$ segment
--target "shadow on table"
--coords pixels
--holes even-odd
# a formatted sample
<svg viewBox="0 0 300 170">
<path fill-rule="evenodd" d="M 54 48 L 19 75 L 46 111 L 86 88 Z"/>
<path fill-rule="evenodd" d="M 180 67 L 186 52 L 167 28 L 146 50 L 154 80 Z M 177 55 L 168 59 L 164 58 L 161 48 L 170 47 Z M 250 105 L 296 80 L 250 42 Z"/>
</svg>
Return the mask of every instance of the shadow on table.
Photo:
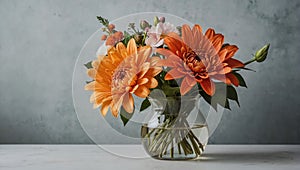
<svg viewBox="0 0 300 170">
<path fill-rule="evenodd" d="M 284 163 L 288 163 L 293 161 L 293 154 L 292 152 L 280 151 L 272 151 L 270 152 L 259 152 L 243 153 L 239 152 L 223 153 L 209 153 L 205 154 L 205 152 L 200 159 L 195 161 L 202 161 L 207 162 L 205 161 L 218 162 L 224 162 L 232 163 L 237 162 L 254 163 L 276 163 L 276 162 L 281 164 Z"/>
</svg>

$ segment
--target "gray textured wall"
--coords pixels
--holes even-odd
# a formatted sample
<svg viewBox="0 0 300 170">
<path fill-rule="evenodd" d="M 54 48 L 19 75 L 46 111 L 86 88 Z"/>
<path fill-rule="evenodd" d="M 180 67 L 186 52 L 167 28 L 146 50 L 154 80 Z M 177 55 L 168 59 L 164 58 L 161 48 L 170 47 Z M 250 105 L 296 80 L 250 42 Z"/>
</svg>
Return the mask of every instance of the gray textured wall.
<svg viewBox="0 0 300 170">
<path fill-rule="evenodd" d="M 0 0 L 0 64 L 0 143 L 87 143 L 91 142 L 80 126 L 73 107 L 71 90 L 73 66 L 81 48 L 87 39 L 99 26 L 95 16 L 100 15 L 113 19 L 136 12 L 156 11 L 174 14 L 193 22 L 209 27 L 214 27 L 218 32 L 222 32 L 230 42 L 238 44 L 240 48 L 238 55 L 243 60 L 256 49 L 267 42 L 271 42 L 271 49 L 267 63 L 252 66 L 258 73 L 244 72 L 249 88 L 239 90 L 241 109 L 233 105 L 232 112 L 225 112 L 221 123 L 211 139 L 211 143 L 300 143 L 300 99 L 299 95 L 300 79 L 300 56 L 299 9 L 300 1 L 280 1 L 273 0 L 257 1 L 253 0 L 245 1 L 236 0 L 216 1 L 205 0 L 201 1 L 172 1 L 168 0 L 154 1 L 150 0 L 136 2 L 135 0 L 125 1 L 112 0 L 108 1 L 93 0 L 89 1 L 68 1 Z"/>
</svg>

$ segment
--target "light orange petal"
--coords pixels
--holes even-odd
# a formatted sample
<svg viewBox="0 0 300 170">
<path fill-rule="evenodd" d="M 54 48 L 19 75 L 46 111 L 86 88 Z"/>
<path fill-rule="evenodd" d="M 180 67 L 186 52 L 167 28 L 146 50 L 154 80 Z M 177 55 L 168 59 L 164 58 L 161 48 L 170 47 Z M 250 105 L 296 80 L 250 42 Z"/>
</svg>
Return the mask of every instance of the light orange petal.
<svg viewBox="0 0 300 170">
<path fill-rule="evenodd" d="M 192 86 L 196 85 L 197 81 L 196 81 L 195 77 L 190 76 L 186 76 L 185 78 L 188 84 L 188 85 L 194 87 Z"/>
<path fill-rule="evenodd" d="M 192 31 L 190 27 L 188 25 L 184 24 L 182 27 L 182 39 L 185 44 L 189 47 L 190 47 L 193 42 L 193 36 Z"/>
<path fill-rule="evenodd" d="M 154 56 L 150 58 L 150 63 L 152 67 L 155 66 L 156 66 L 156 64 L 162 59 L 160 57 Z"/>
<path fill-rule="evenodd" d="M 112 114 L 114 117 L 118 117 L 119 107 L 117 107 L 112 103 L 110 107 Z"/>
<path fill-rule="evenodd" d="M 223 62 L 225 59 L 225 57 L 227 53 L 227 49 L 221 49 L 218 54 L 220 61 L 221 62 Z"/>
<path fill-rule="evenodd" d="M 149 88 L 153 88 L 157 87 L 158 83 L 156 79 L 154 78 L 150 78 L 149 81 L 144 85 Z"/>
<path fill-rule="evenodd" d="M 186 76 L 183 80 L 181 84 L 180 91 L 181 95 L 185 95 L 186 93 L 192 89 L 192 88 L 196 83 L 195 79 L 194 81 L 192 80 L 188 80 L 190 79 L 190 76 Z M 193 81 L 191 82 L 189 81 Z"/>
<path fill-rule="evenodd" d="M 148 72 L 146 73 L 144 77 L 153 77 L 159 74 L 162 70 L 162 68 L 160 67 L 151 67 L 153 68 L 149 68 Z"/>
<path fill-rule="evenodd" d="M 199 48 L 203 38 L 202 31 L 202 30 L 201 26 L 196 24 L 193 28 L 192 30 L 193 34 L 193 43 L 191 44 L 192 46 L 190 47 L 194 50 L 197 50 L 195 49 Z"/>
<path fill-rule="evenodd" d="M 176 65 L 174 61 L 169 59 L 163 59 L 159 61 L 158 60 L 157 66 L 171 67 L 175 67 Z"/>
<path fill-rule="evenodd" d="M 136 58 L 136 63 L 138 66 L 146 62 L 150 55 L 152 51 L 153 50 L 149 47 L 145 48 L 147 47 L 144 47 L 143 50 L 138 51 L 138 56 Z"/>
<path fill-rule="evenodd" d="M 135 91 L 134 94 L 139 97 L 144 98 L 148 96 L 150 92 L 150 91 L 146 86 L 142 85 L 143 86 L 139 86 Z"/>
<path fill-rule="evenodd" d="M 171 51 L 163 48 L 157 48 L 156 51 L 156 53 L 158 53 L 166 57 L 171 56 L 169 55 L 173 55 L 175 54 Z"/>
<path fill-rule="evenodd" d="M 84 90 L 92 90 L 92 92 L 95 88 L 96 83 L 97 82 L 93 81 L 91 82 L 87 84 L 86 84 L 84 88 L 86 89 Z"/>
<path fill-rule="evenodd" d="M 111 103 L 111 101 L 107 101 L 103 103 L 101 108 L 100 111 L 103 116 L 106 116 L 108 110 Z"/>
<path fill-rule="evenodd" d="M 123 104 L 122 105 L 126 112 L 131 113 L 133 112 L 134 106 L 134 101 L 132 95 L 130 93 L 128 93 L 126 94 L 125 95 L 123 100 Z"/>
<path fill-rule="evenodd" d="M 143 64 L 140 69 L 142 69 L 138 71 L 140 72 L 136 75 L 140 78 L 143 77 L 148 71 L 150 67 L 150 63 L 148 62 L 144 63 Z"/>
<path fill-rule="evenodd" d="M 132 55 L 137 54 L 137 48 L 135 40 L 133 38 L 131 39 L 130 39 L 127 45 L 127 51 L 129 56 Z"/>
<path fill-rule="evenodd" d="M 181 78 L 185 75 L 183 74 L 180 72 L 179 72 L 177 68 L 174 68 L 168 72 L 165 76 L 165 80 L 169 80 Z"/>
</svg>

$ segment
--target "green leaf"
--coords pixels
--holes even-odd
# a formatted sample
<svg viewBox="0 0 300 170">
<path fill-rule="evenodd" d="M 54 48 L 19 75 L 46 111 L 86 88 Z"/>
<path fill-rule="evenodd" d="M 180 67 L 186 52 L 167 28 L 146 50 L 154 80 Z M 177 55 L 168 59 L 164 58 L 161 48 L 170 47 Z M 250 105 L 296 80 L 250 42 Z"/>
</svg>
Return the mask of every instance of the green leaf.
<svg viewBox="0 0 300 170">
<path fill-rule="evenodd" d="M 90 80 L 92 81 L 86 81 L 86 84 L 88 84 L 94 81 L 95 80 Z"/>
<path fill-rule="evenodd" d="M 214 95 L 212 96 L 210 96 L 207 94 L 202 90 L 199 92 L 200 94 L 204 99 L 207 103 L 209 103 L 217 112 L 217 105 L 219 105 L 227 109 L 231 110 L 228 98 L 228 86 L 226 84 L 222 83 L 217 83 L 215 84 L 216 88 L 216 91 Z M 231 91 L 233 90 L 231 89 L 230 89 Z"/>
<path fill-rule="evenodd" d="M 93 68 L 92 65 L 92 61 L 89 62 L 83 65 L 88 69 Z"/>
<path fill-rule="evenodd" d="M 140 112 L 141 112 L 146 109 L 151 105 L 147 97 L 142 103 L 140 108 Z"/>
<path fill-rule="evenodd" d="M 237 77 L 237 78 L 239 81 L 239 85 L 243 87 L 246 87 L 247 89 L 247 87 L 246 83 L 244 79 L 239 73 L 235 72 L 232 73 Z"/>
<path fill-rule="evenodd" d="M 106 27 L 110 24 L 109 23 L 108 19 L 106 19 L 100 16 L 97 16 L 97 18 L 102 25 Z"/>
<path fill-rule="evenodd" d="M 227 85 L 227 98 L 233 100 L 237 102 L 238 106 L 240 106 L 238 99 L 238 95 L 234 87 L 230 85 Z"/>
<path fill-rule="evenodd" d="M 132 37 L 127 31 L 124 31 L 124 38 L 122 42 L 123 42 L 123 44 L 127 46 L 127 45 L 129 41 Z"/>
<path fill-rule="evenodd" d="M 120 109 L 120 116 L 124 126 L 126 125 L 131 118 L 133 116 L 134 110 L 133 113 L 128 113 L 122 106 Z"/>
</svg>

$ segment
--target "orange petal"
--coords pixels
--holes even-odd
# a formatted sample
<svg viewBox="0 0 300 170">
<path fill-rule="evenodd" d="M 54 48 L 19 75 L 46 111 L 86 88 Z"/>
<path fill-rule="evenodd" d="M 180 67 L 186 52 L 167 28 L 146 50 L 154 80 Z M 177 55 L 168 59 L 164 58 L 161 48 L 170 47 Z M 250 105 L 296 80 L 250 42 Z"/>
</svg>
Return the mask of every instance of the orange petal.
<svg viewBox="0 0 300 170">
<path fill-rule="evenodd" d="M 135 91 L 134 94 L 139 97 L 144 98 L 148 96 L 150 92 L 150 91 L 146 86 L 142 85 L 143 86 L 139 86 Z"/>
<path fill-rule="evenodd" d="M 129 56 L 132 55 L 137 54 L 137 47 L 134 39 L 132 38 L 131 38 L 128 43 L 127 46 L 127 51 Z"/>
<path fill-rule="evenodd" d="M 225 75 L 227 76 L 226 77 L 230 79 L 230 81 L 233 85 L 238 86 L 239 84 L 239 80 L 238 79 L 234 74 L 230 73 Z"/>
<path fill-rule="evenodd" d="M 238 47 L 235 45 L 228 45 L 223 48 L 227 50 L 227 54 L 225 58 L 225 60 L 226 60 L 232 57 L 233 55 L 234 57 L 234 54 L 238 51 Z"/>
<path fill-rule="evenodd" d="M 244 67 L 244 64 L 238 60 L 231 58 L 225 61 L 229 64 L 227 65 L 230 66 L 232 68 Z"/>
<path fill-rule="evenodd" d="M 200 83 L 200 84 L 202 88 L 208 95 L 212 96 L 215 92 L 215 85 L 208 77 L 207 79 L 203 79 Z"/>
<path fill-rule="evenodd" d="M 159 61 L 158 60 L 157 66 L 173 67 L 174 67 L 177 65 L 174 63 L 175 62 L 169 59 L 164 59 Z"/>
<path fill-rule="evenodd" d="M 165 76 L 165 80 L 169 80 L 181 78 L 185 75 L 183 74 L 180 72 L 179 72 L 177 68 L 174 68 L 168 72 Z"/>
<path fill-rule="evenodd" d="M 220 58 L 220 62 L 223 62 L 225 59 L 225 57 L 227 53 L 227 49 L 221 49 L 218 54 L 219 58 Z"/>
<path fill-rule="evenodd" d="M 216 34 L 215 33 L 214 29 L 210 28 L 206 31 L 205 36 L 209 39 L 214 38 L 212 37 Z"/>
<path fill-rule="evenodd" d="M 186 76 L 185 78 L 189 86 L 193 86 L 192 87 L 197 83 L 195 77 L 191 76 Z"/>
<path fill-rule="evenodd" d="M 184 44 L 183 43 L 180 39 L 176 39 L 172 37 L 166 37 L 165 39 L 164 37 L 164 42 L 169 48 L 173 53 L 176 53 L 176 51 L 181 51 L 181 47 L 182 48 Z"/>
<path fill-rule="evenodd" d="M 156 66 L 156 64 L 162 59 L 160 57 L 154 56 L 150 58 L 150 62 L 151 66 Z"/>
<path fill-rule="evenodd" d="M 92 68 L 93 69 L 88 69 L 87 72 L 88 76 L 94 79 L 94 78 L 96 75 L 97 71 L 96 70 Z"/>
<path fill-rule="evenodd" d="M 107 101 L 103 103 L 101 109 L 100 110 L 102 115 L 105 116 L 106 116 L 108 109 L 110 105 L 111 101 Z"/>
<path fill-rule="evenodd" d="M 126 112 L 131 113 L 133 112 L 134 106 L 134 101 L 132 95 L 130 93 L 128 93 L 126 94 L 125 95 L 123 100 L 123 104 L 122 105 Z"/>
<path fill-rule="evenodd" d="M 188 25 L 184 24 L 182 27 L 182 39 L 185 44 L 190 47 L 191 43 L 193 43 L 193 36 L 192 31 L 190 27 Z"/>
<path fill-rule="evenodd" d="M 85 85 L 85 90 L 88 90 L 93 91 L 95 88 L 96 82 L 94 81 L 92 82 L 91 82 Z"/>
<path fill-rule="evenodd" d="M 153 88 L 157 87 L 158 83 L 156 79 L 154 78 L 153 78 L 149 79 L 149 81 L 147 83 L 147 84 L 144 85 L 149 88 Z"/>
<path fill-rule="evenodd" d="M 118 52 L 121 52 L 126 51 L 126 48 L 124 44 L 120 42 L 120 44 L 119 42 L 116 46 L 117 51 L 118 49 Z"/>
<path fill-rule="evenodd" d="M 181 40 L 181 38 L 178 34 L 174 32 L 169 32 L 171 33 L 167 33 L 166 37 L 171 37 L 178 40 Z"/>
<path fill-rule="evenodd" d="M 119 107 L 117 107 L 113 104 L 111 104 L 110 108 L 113 116 L 116 117 L 118 117 Z"/>
<path fill-rule="evenodd" d="M 196 24 L 195 24 L 192 30 L 192 31 L 195 36 L 196 32 L 198 35 L 198 33 L 202 33 L 202 29 L 200 25 Z"/>
<path fill-rule="evenodd" d="M 140 72 L 136 75 L 140 78 L 143 77 L 148 71 L 150 67 L 150 63 L 148 62 L 145 63 L 144 62 L 142 66 L 140 66 L 141 68 L 139 69 L 142 69 L 138 71 Z"/>
<path fill-rule="evenodd" d="M 153 68 L 149 68 L 148 72 L 146 73 L 144 77 L 153 77 L 159 74 L 162 70 L 162 68 L 160 67 L 151 67 Z"/>
<path fill-rule="evenodd" d="M 223 44 L 224 40 L 224 36 L 221 34 L 216 34 L 213 39 L 212 43 L 217 53 L 219 50 L 220 50 Z"/>
<path fill-rule="evenodd" d="M 201 26 L 196 24 L 193 28 L 192 30 L 193 34 L 193 39 L 194 37 L 193 41 L 191 48 L 194 50 L 199 48 L 200 46 L 201 40 L 203 39 L 202 30 Z"/>
<path fill-rule="evenodd" d="M 171 51 L 163 48 L 157 48 L 156 51 L 156 53 L 158 53 L 166 57 L 171 56 L 169 55 L 173 55 L 175 54 Z"/>
<path fill-rule="evenodd" d="M 138 66 L 146 62 L 152 51 L 153 50 L 149 47 L 144 47 L 143 50 L 142 50 L 138 52 L 138 56 L 136 58 L 136 63 Z"/>
<path fill-rule="evenodd" d="M 186 76 L 183 80 L 181 84 L 180 91 L 181 95 L 185 95 L 186 93 L 192 89 L 192 88 L 196 83 L 196 81 L 190 80 L 190 76 Z"/>
<path fill-rule="evenodd" d="M 148 78 L 141 78 L 143 79 L 138 79 L 137 84 L 140 85 L 146 84 L 149 80 Z"/>
</svg>

